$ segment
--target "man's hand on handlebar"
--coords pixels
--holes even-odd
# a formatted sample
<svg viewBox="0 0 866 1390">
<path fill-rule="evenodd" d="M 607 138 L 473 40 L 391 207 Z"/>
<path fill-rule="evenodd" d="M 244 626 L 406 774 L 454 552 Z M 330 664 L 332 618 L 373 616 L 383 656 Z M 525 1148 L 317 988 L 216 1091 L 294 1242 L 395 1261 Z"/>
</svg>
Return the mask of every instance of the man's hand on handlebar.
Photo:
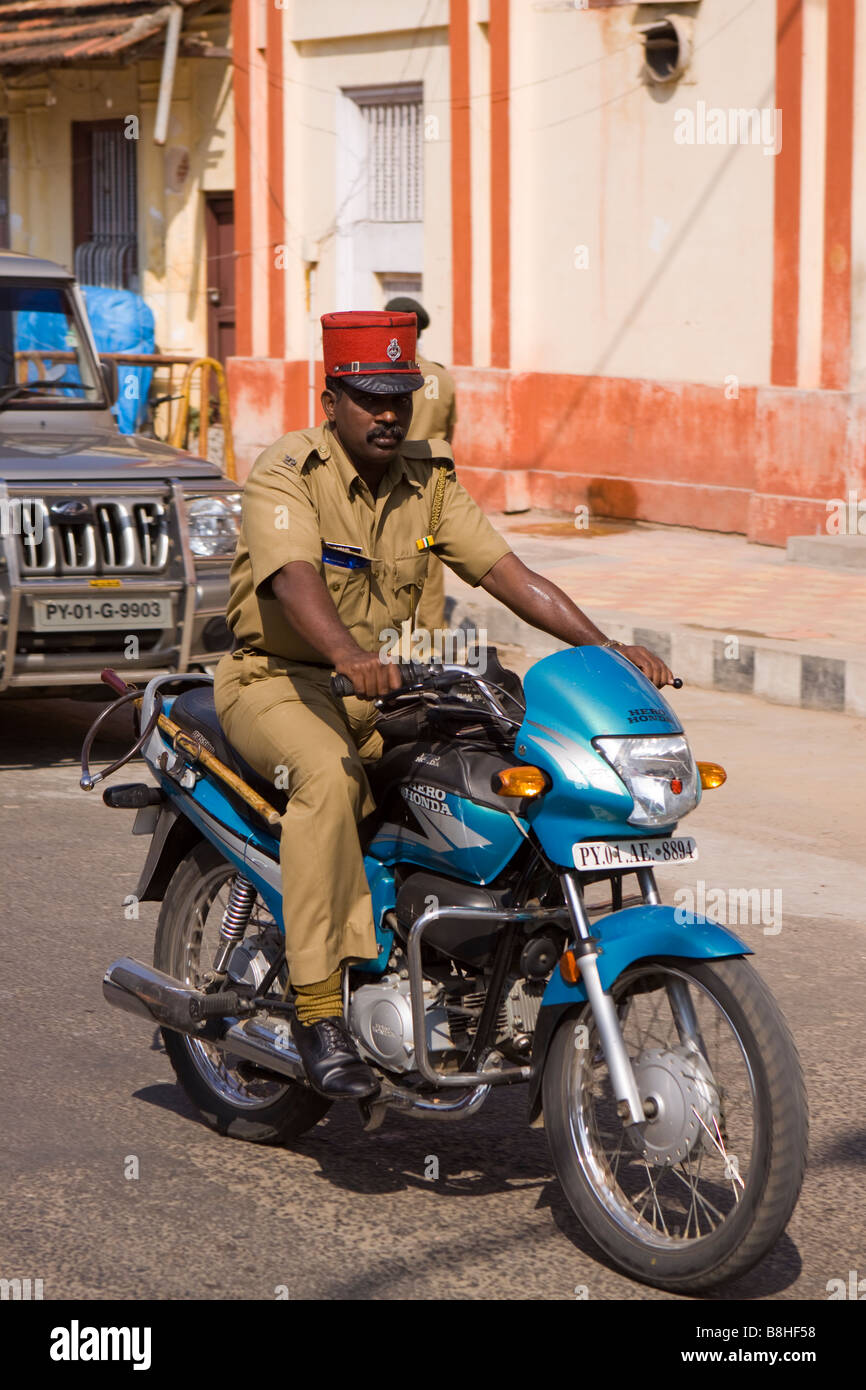
<svg viewBox="0 0 866 1390">
<path fill-rule="evenodd" d="M 668 684 L 673 685 L 677 684 L 671 671 L 661 658 L 654 653 L 642 646 L 632 646 L 617 643 L 613 648 L 629 660 L 659 689 Z"/>
<path fill-rule="evenodd" d="M 392 662 L 382 662 L 378 653 L 367 652 L 358 647 L 337 656 L 334 660 L 334 670 L 339 674 L 346 676 L 352 683 L 355 695 L 359 698 L 374 699 L 391 691 L 401 689 L 404 682 L 400 666 Z"/>
</svg>

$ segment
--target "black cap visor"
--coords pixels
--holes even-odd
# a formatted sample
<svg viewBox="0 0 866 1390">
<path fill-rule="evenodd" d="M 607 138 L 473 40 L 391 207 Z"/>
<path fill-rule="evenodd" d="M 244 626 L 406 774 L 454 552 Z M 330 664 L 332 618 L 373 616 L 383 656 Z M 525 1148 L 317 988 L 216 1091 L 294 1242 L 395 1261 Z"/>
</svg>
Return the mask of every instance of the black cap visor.
<svg viewBox="0 0 866 1390">
<path fill-rule="evenodd" d="M 424 377 L 421 373 L 411 372 L 397 372 L 393 373 L 359 374 L 336 374 L 333 379 L 363 392 L 385 395 L 397 395 L 418 390 L 424 385 Z"/>
</svg>

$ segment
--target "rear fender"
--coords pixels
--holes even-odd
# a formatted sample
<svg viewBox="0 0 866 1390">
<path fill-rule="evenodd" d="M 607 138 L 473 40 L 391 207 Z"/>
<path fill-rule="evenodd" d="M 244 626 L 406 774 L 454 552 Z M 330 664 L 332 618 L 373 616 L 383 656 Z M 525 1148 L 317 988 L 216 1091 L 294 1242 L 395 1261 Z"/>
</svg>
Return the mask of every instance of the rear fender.
<svg viewBox="0 0 866 1390">
<path fill-rule="evenodd" d="M 751 949 L 732 932 L 702 916 L 659 904 L 642 904 L 615 912 L 593 923 L 593 932 L 599 943 L 598 969 L 603 987 L 607 991 L 629 966 L 642 959 L 669 958 L 708 960 L 752 954 Z M 541 1080 L 549 1044 L 561 1019 L 571 1012 L 577 1012 L 585 1003 L 587 997 L 582 983 L 568 984 L 559 969 L 555 969 L 546 988 L 533 1041 L 530 1084 L 530 1123 L 538 1116 L 541 1104 Z"/>
<path fill-rule="evenodd" d="M 185 815 L 180 812 L 173 800 L 167 799 L 161 806 L 158 819 L 151 840 L 146 860 L 141 872 L 135 895 L 139 901 L 162 901 L 170 881 L 178 865 L 198 841 L 204 838 L 197 826 Z"/>
</svg>

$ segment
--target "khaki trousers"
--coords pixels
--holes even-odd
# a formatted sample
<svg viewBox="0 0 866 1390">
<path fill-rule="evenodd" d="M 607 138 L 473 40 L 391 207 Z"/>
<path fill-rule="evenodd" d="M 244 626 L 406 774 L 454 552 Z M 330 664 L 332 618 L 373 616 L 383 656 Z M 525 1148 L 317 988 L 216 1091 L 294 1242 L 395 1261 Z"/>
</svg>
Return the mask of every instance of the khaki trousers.
<svg viewBox="0 0 866 1390">
<path fill-rule="evenodd" d="M 288 806 L 281 819 L 280 854 L 287 963 L 292 984 L 305 985 L 325 980 L 345 959 L 375 959 L 377 949 L 371 903 L 356 824 L 376 807 L 363 765 L 380 757 L 383 743 L 373 724 L 376 712 L 372 702 L 350 697 L 339 699 L 330 694 L 328 669 L 267 656 L 247 648 L 225 655 L 217 665 L 214 692 L 216 711 L 228 739 L 260 774 L 288 792 Z"/>
</svg>

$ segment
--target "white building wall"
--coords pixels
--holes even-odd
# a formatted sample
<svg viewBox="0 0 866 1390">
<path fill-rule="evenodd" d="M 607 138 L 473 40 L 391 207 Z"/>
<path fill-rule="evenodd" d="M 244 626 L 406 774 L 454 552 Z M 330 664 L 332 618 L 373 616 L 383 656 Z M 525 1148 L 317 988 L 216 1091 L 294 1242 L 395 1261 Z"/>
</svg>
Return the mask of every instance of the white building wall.
<svg viewBox="0 0 866 1390">
<path fill-rule="evenodd" d="M 823 310 L 825 173 L 826 161 L 827 41 L 827 0 L 805 0 L 803 12 L 803 30 L 802 133 L 800 220 L 800 281 L 798 339 L 798 385 L 805 389 L 818 389 L 821 385 Z"/>
<path fill-rule="evenodd" d="M 472 270 L 473 292 L 472 296 L 473 364 L 482 367 L 489 366 L 491 361 L 491 216 L 490 187 L 490 54 L 488 12 L 488 0 L 472 0 L 470 20 L 470 71 Z M 458 312 L 464 312 L 464 306 L 458 306 Z"/>
<path fill-rule="evenodd" d="M 313 5 L 297 1 L 288 16 L 285 56 L 285 94 L 287 243 L 295 263 L 287 306 L 287 350 L 290 358 L 306 358 L 310 350 L 310 320 L 334 309 L 381 308 L 385 299 L 375 272 L 421 270 L 423 277 L 422 299 L 432 319 L 424 344 L 429 353 L 449 361 L 451 346 L 451 276 L 450 123 L 448 117 L 449 67 L 447 4 L 437 0 L 383 0 L 363 5 L 334 3 Z M 364 170 L 361 158 L 363 130 L 358 108 L 344 93 L 348 88 L 423 83 L 423 113 L 436 119 L 424 127 L 424 222 L 392 229 L 386 224 L 357 224 L 365 205 Z M 307 281 L 316 302 L 307 309 Z M 316 354 L 321 343 L 316 323 Z"/>
<path fill-rule="evenodd" d="M 675 143 L 676 111 L 704 101 L 708 107 L 774 107 L 775 5 L 767 1 L 730 14 L 715 4 L 669 8 L 687 15 L 697 9 L 694 56 L 685 77 L 671 87 L 648 86 L 642 78 L 643 44 L 635 23 L 655 16 L 647 6 L 585 11 L 512 3 L 511 63 L 512 105 L 512 368 L 709 382 L 735 374 L 745 383 L 769 380 L 772 311 L 774 159 L 757 146 Z M 586 247 L 588 267 L 580 269 L 580 247 Z"/>
</svg>

